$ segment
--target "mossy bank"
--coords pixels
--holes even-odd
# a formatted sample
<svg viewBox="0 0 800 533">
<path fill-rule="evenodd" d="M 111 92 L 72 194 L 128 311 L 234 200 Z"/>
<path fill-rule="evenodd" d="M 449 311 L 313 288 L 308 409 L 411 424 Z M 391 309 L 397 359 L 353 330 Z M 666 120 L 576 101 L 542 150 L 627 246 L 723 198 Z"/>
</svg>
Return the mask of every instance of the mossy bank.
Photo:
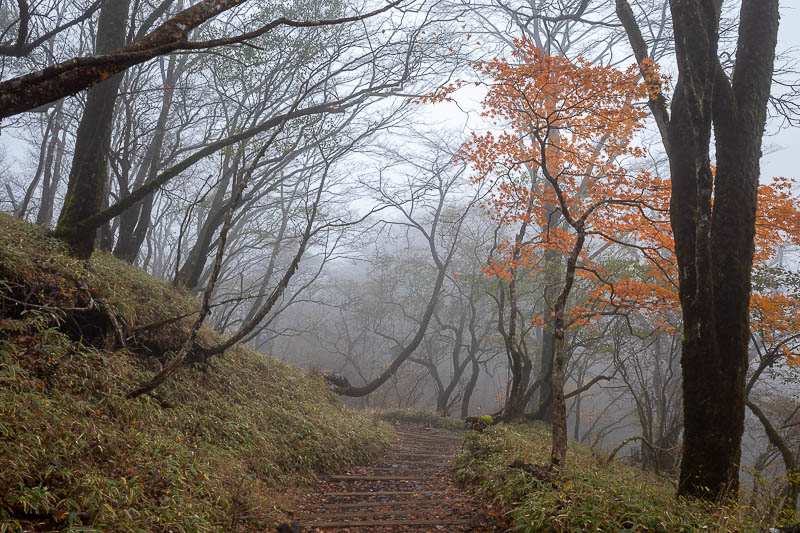
<svg viewBox="0 0 800 533">
<path fill-rule="evenodd" d="M 182 342 L 198 301 L 108 254 L 96 253 L 88 263 L 69 258 L 60 242 L 48 237 L 42 229 L 0 214 L 0 485 L 0 531 L 262 531 L 281 519 L 289 488 L 313 478 L 316 474 L 367 459 L 388 445 L 389 427 L 342 406 L 321 381 L 269 356 L 239 346 L 222 356 L 192 364 L 152 394 L 128 400 L 126 394 L 155 374 Z M 197 342 L 209 346 L 220 339 L 214 332 L 204 329 Z"/>
<path fill-rule="evenodd" d="M 741 505 L 718 506 L 694 500 L 676 498 L 674 484 L 666 479 L 619 460 L 609 463 L 604 452 L 596 453 L 587 446 L 570 443 L 565 467 L 560 474 L 543 467 L 549 462 L 551 436 L 547 425 L 535 423 L 490 426 L 482 432 L 469 431 L 462 451 L 452 463 L 458 479 L 477 484 L 482 492 L 495 503 L 499 520 L 505 520 L 511 531 L 553 533 L 592 532 L 622 533 L 755 532 L 765 531 L 771 518 L 765 507 Z"/>
</svg>

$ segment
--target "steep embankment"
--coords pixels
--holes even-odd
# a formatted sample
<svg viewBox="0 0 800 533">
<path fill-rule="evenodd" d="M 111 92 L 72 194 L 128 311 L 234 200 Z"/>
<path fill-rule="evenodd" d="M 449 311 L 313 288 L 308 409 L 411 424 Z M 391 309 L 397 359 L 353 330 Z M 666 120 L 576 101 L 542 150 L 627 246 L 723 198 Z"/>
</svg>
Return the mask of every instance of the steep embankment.
<svg viewBox="0 0 800 533">
<path fill-rule="evenodd" d="M 0 530 L 58 530 L 83 524 L 82 531 L 234 531 L 263 530 L 280 518 L 288 484 L 313 478 L 315 473 L 366 460 L 387 445 L 389 428 L 342 406 L 319 379 L 310 378 L 298 369 L 241 346 L 204 364 L 183 369 L 176 378 L 150 395 L 131 400 L 124 396 L 156 372 L 183 340 L 192 317 L 163 324 L 165 320 L 195 311 L 200 306 L 195 299 L 106 254 L 98 253 L 86 264 L 68 257 L 60 243 L 47 237 L 41 229 L 0 214 L 0 486 Z M 215 343 L 215 333 L 204 329 L 198 341 L 202 346 Z"/>
</svg>

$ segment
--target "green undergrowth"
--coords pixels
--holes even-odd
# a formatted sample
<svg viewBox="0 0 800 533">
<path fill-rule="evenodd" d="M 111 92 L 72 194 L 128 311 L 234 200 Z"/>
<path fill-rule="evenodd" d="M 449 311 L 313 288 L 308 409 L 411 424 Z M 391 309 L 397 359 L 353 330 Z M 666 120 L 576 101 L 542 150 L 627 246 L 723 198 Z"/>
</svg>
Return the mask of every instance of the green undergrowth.
<svg viewBox="0 0 800 533">
<path fill-rule="evenodd" d="M 153 394 L 130 400 L 124 396 L 154 374 L 182 342 L 191 318 L 143 331 L 136 328 L 193 311 L 200 305 L 188 295 L 104 253 L 96 253 L 88 264 L 69 258 L 60 244 L 29 224 L 0 214 L 0 531 L 131 531 L 150 532 L 263 531 L 282 518 L 290 488 L 311 480 L 319 473 L 366 460 L 389 445 L 390 428 L 343 406 L 322 382 L 289 365 L 242 346 L 210 361 L 186 367 Z M 198 342 L 205 345 L 220 340 L 214 332 L 204 329 Z"/>
<path fill-rule="evenodd" d="M 464 420 L 450 417 L 443 416 L 435 412 L 422 409 L 414 409 L 393 408 L 389 409 L 380 409 L 374 411 L 375 416 L 382 420 L 390 422 L 407 422 L 428 425 L 434 427 L 455 430 L 463 430 L 465 426 Z"/>
<path fill-rule="evenodd" d="M 715 532 L 752 532 L 765 530 L 756 510 L 743 506 L 713 506 L 699 501 L 676 498 L 674 486 L 664 479 L 618 460 L 607 465 L 587 447 L 570 443 L 566 465 L 560 475 L 549 479 L 537 471 L 538 476 L 510 466 L 516 461 L 542 466 L 549 462 L 551 438 L 548 425 L 537 423 L 492 426 L 481 433 L 472 431 L 468 433 L 463 450 L 453 461 L 456 477 L 462 481 L 473 483 L 504 512 L 510 531 L 559 533 L 576 532 L 636 532 L 640 533 Z"/>
</svg>

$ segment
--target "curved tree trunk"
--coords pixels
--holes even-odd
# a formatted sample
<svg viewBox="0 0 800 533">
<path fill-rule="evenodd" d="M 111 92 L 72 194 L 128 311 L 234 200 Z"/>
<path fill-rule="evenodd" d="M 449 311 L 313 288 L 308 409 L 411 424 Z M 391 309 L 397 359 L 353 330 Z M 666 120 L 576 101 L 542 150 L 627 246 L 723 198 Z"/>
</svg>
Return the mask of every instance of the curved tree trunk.
<svg viewBox="0 0 800 533">
<path fill-rule="evenodd" d="M 461 406 L 461 418 L 465 419 L 469 414 L 469 405 L 479 377 L 480 371 L 480 367 L 477 359 L 474 354 L 470 354 L 471 368 L 471 373 L 470 378 L 465 386 Z"/>
<path fill-rule="evenodd" d="M 748 400 L 746 404 L 759 420 L 764 428 L 766 434 L 770 443 L 778 449 L 782 457 L 786 471 L 787 485 L 787 494 L 783 504 L 784 511 L 790 518 L 794 518 L 800 493 L 800 483 L 797 482 L 800 476 L 794 454 L 780 434 L 773 426 L 768 418 L 758 406 L 752 402 Z"/>
<path fill-rule="evenodd" d="M 404 362 L 410 358 L 423 339 L 438 302 L 445 276 L 451 254 L 445 263 L 441 265 L 425 311 L 421 319 L 415 335 L 412 339 L 400 352 L 386 369 L 377 377 L 368 383 L 361 386 L 353 386 L 349 383 L 336 387 L 336 392 L 342 395 L 350 397 L 361 397 L 369 395 L 376 390 L 393 376 Z"/>
</svg>

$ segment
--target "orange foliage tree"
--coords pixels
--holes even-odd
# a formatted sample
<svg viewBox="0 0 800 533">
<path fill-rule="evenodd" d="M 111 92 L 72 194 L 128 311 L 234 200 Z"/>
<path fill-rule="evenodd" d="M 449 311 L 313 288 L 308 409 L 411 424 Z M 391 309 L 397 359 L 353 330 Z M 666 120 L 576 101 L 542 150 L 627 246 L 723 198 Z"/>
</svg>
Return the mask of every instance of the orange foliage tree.
<svg viewBox="0 0 800 533">
<path fill-rule="evenodd" d="M 554 409 L 552 464 L 563 465 L 566 448 L 566 416 L 563 388 L 565 318 L 571 313 L 570 324 L 587 324 L 598 318 L 598 301 L 616 309 L 632 309 L 651 317 L 657 326 L 672 330 L 671 320 L 680 308 L 674 242 L 668 216 L 671 191 L 670 181 L 631 169 L 646 152 L 634 142 L 636 133 L 642 128 L 644 115 L 639 102 L 659 97 L 663 81 L 656 65 L 645 61 L 646 80 L 640 82 L 632 68 L 625 71 L 546 55 L 526 40 L 517 41 L 511 60 L 497 59 L 476 65 L 479 72 L 490 79 L 483 114 L 493 122 L 494 130 L 482 135 L 474 134 L 461 151 L 475 171 L 474 180 L 492 182 L 493 194 L 486 206 L 496 223 L 519 228 L 512 238 L 498 246 L 485 268 L 486 274 L 508 280 L 510 315 L 505 342 L 510 361 L 511 379 L 502 417 L 520 412 L 526 400 L 526 367 L 516 345 L 516 280 L 523 268 L 536 269 L 545 251 L 557 250 L 564 259 L 560 289 L 554 308 L 556 347 L 552 382 Z M 784 243 L 800 244 L 800 206 L 791 196 L 792 181 L 777 179 L 773 184 L 759 187 L 759 210 L 756 227 L 756 268 L 764 268 Z M 764 341 L 781 350 L 791 364 L 797 362 L 796 346 L 800 300 L 779 290 L 756 291 L 751 308 L 754 332 Z M 626 277 L 615 279 L 585 256 L 586 239 L 638 248 L 647 260 Z M 567 302 L 577 274 L 596 280 L 591 303 L 567 309 Z M 423 100 L 440 101 L 461 85 L 457 83 L 441 87 L 441 91 Z M 532 226 L 541 230 L 534 239 L 529 236 Z"/>
<path fill-rule="evenodd" d="M 776 177 L 771 184 L 759 186 L 759 201 L 756 219 L 756 234 L 754 260 L 755 283 L 750 305 L 752 339 L 761 360 L 770 365 L 782 357 L 790 365 L 797 366 L 800 362 L 800 276 L 777 265 L 776 256 L 782 253 L 786 246 L 800 248 L 800 201 L 791 195 L 797 181 Z M 748 381 L 747 392 L 752 386 Z"/>
<path fill-rule="evenodd" d="M 552 464 L 562 466 L 566 450 L 566 412 L 564 400 L 564 338 L 567 314 L 572 314 L 570 324 L 587 324 L 601 315 L 595 311 L 599 301 L 617 310 L 628 309 L 643 313 L 667 330 L 680 308 L 674 243 L 669 218 L 670 182 L 643 171 L 629 171 L 646 152 L 634 142 L 636 133 L 643 127 L 644 112 L 638 104 L 664 84 L 655 65 L 646 65 L 651 77 L 642 84 L 632 68 L 626 71 L 545 55 L 527 40 L 517 41 L 512 61 L 498 59 L 477 65 L 479 72 L 491 78 L 483 112 L 500 131 L 473 135 L 462 150 L 475 172 L 475 181 L 492 181 L 493 194 L 486 206 L 498 224 L 518 226 L 516 234 L 498 247 L 486 266 L 486 274 L 508 280 L 510 306 L 515 309 L 517 273 L 526 268 L 536 269 L 544 251 L 556 249 L 566 259 L 554 312 L 556 346 L 552 382 L 554 408 Z M 800 204 L 790 196 L 793 182 L 780 178 L 759 187 L 759 207 L 756 226 L 755 269 L 763 269 L 786 244 L 800 245 Z M 798 363 L 797 344 L 800 328 L 800 302 L 797 295 L 769 287 L 755 292 L 751 306 L 754 335 L 775 354 L 778 349 L 791 365 Z M 646 260 L 634 275 L 616 279 L 585 257 L 586 239 L 638 248 Z M 524 363 L 515 341 L 517 313 L 511 311 L 505 341 L 513 375 L 502 415 L 514 414 L 525 401 Z M 567 302 L 577 274 L 596 280 L 591 303 L 567 309 Z M 527 236 L 532 226 L 542 230 L 534 239 Z M 434 99 L 458 87 L 450 85 Z"/>
<path fill-rule="evenodd" d="M 487 274 L 509 280 L 509 303 L 514 309 L 516 275 L 520 268 L 533 266 L 541 250 L 558 249 L 565 259 L 559 292 L 553 309 L 554 317 L 555 354 L 552 372 L 552 391 L 554 416 L 551 461 L 554 466 L 563 466 L 566 453 L 566 412 L 563 387 L 564 381 L 565 322 L 567 303 L 579 267 L 586 268 L 585 246 L 588 238 L 613 241 L 620 228 L 629 224 L 647 206 L 642 203 L 651 195 L 652 179 L 647 172 L 629 170 L 646 152 L 634 142 L 636 134 L 643 126 L 644 110 L 636 104 L 647 97 L 647 87 L 638 79 L 638 70 L 621 71 L 613 67 L 593 65 L 581 59 L 574 61 L 544 54 L 528 41 L 516 41 L 512 61 L 497 59 L 477 65 L 479 72 L 491 78 L 484 104 L 484 114 L 500 131 L 473 136 L 463 147 L 463 154 L 474 168 L 476 181 L 491 181 L 494 193 L 486 206 L 498 223 L 518 226 L 517 234 L 502 245 L 486 266 Z M 524 381 L 516 378 L 523 368 L 520 354 L 516 352 L 516 316 L 512 310 L 505 342 L 511 362 L 512 379 L 503 415 L 512 413 L 524 397 Z M 541 228 L 536 239 L 526 238 L 529 226 Z"/>
</svg>

